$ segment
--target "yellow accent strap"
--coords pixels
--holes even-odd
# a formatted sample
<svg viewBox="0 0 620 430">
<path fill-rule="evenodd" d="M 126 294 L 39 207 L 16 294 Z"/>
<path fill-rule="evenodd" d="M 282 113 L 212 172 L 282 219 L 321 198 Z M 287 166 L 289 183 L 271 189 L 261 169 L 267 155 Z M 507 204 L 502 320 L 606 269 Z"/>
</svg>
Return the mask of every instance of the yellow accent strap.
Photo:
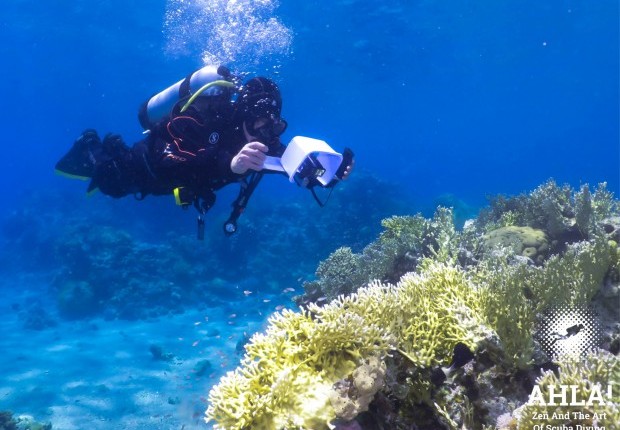
<svg viewBox="0 0 620 430">
<path fill-rule="evenodd" d="M 72 179 L 76 179 L 86 181 L 92 179 L 89 177 L 71 174 L 58 169 L 55 169 L 55 173 L 61 176 L 63 176 Z"/>
<path fill-rule="evenodd" d="M 223 80 L 217 80 L 206 84 L 196 91 L 185 104 L 180 111 L 182 113 L 191 105 L 200 94 L 213 86 L 218 85 L 230 88 L 236 86 L 231 82 Z"/>
<path fill-rule="evenodd" d="M 99 191 L 99 188 L 95 188 L 88 192 L 87 190 L 87 197 L 90 197 L 95 194 Z"/>
<path fill-rule="evenodd" d="M 180 190 L 184 187 L 178 187 L 174 189 L 173 192 L 175 199 L 176 205 L 177 205 L 181 206 L 185 204 L 181 201 Z"/>
</svg>

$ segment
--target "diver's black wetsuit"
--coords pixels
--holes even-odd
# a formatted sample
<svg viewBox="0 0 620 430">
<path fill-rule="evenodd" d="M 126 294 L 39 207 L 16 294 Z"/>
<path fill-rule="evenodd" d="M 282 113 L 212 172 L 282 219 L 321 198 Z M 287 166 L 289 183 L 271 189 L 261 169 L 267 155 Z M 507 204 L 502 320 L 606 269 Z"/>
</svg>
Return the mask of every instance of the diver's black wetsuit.
<svg viewBox="0 0 620 430">
<path fill-rule="evenodd" d="M 236 122 L 232 104 L 228 102 L 224 104 L 220 103 L 216 105 L 197 101 L 184 112 L 175 114 L 172 119 L 166 119 L 153 128 L 148 137 L 129 148 L 116 136 L 109 137 L 104 140 L 104 153 L 101 161 L 96 163 L 92 181 L 89 189 L 97 188 L 105 194 L 115 197 L 121 197 L 134 193 L 140 198 L 149 194 L 158 195 L 171 194 L 175 188 L 181 187 L 200 198 L 209 199 L 214 191 L 240 179 L 244 176 L 233 173 L 230 166 L 232 159 L 246 143 L 241 120 Z M 269 155 L 280 155 L 285 147 L 278 141 L 269 143 Z"/>
</svg>

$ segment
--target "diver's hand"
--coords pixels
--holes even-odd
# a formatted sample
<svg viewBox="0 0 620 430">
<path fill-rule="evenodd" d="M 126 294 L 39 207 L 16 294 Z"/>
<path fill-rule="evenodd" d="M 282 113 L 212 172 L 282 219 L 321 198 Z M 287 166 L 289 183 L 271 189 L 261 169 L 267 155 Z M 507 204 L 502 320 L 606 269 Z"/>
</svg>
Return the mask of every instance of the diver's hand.
<svg viewBox="0 0 620 430">
<path fill-rule="evenodd" d="M 342 176 L 342 180 L 347 180 L 350 175 L 353 169 L 355 164 L 355 160 L 353 159 L 350 164 L 346 167 L 344 172 Z"/>
<path fill-rule="evenodd" d="M 248 143 L 240 150 L 238 154 L 233 157 L 230 167 L 232 172 L 236 174 L 245 174 L 249 169 L 257 171 L 261 171 L 268 151 L 268 147 L 260 142 L 255 141 Z"/>
</svg>

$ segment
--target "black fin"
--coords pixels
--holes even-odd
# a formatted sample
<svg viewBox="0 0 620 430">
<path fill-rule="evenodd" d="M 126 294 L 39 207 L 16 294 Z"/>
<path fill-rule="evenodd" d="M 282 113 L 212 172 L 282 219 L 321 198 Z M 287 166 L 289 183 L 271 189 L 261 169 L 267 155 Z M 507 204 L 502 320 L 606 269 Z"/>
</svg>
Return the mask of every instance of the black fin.
<svg viewBox="0 0 620 430">
<path fill-rule="evenodd" d="M 73 178 L 87 180 L 93 176 L 96 158 L 101 152 L 101 142 L 95 130 L 86 130 L 74 143 L 72 147 L 56 164 L 55 169 L 57 173 Z"/>
</svg>

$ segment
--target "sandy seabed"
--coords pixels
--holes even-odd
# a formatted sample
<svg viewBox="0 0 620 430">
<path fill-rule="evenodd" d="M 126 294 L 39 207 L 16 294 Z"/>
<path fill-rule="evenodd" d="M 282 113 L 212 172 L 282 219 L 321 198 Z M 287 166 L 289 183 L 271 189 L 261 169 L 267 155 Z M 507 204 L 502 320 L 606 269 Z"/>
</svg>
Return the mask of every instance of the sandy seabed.
<svg viewBox="0 0 620 430">
<path fill-rule="evenodd" d="M 27 285 L 34 280 L 17 279 L 19 289 L 6 278 L 1 285 L 0 310 L 4 317 L 0 321 L 0 410 L 11 410 L 16 417 L 29 416 L 40 422 L 51 422 L 54 430 L 101 429 L 187 429 L 210 428 L 203 420 L 209 390 L 225 372 L 235 368 L 241 357 L 244 339 L 263 328 L 269 311 L 278 306 L 278 298 L 254 297 L 240 291 L 239 302 L 145 321 L 108 321 L 101 319 L 64 321 L 55 314 L 52 298 L 45 296 L 46 284 Z M 48 308 L 50 317 L 57 324 L 38 330 L 24 329 L 24 320 L 28 312 L 36 312 Z M 163 354 L 159 359 L 154 358 L 153 345 Z M 279 296 L 280 301 L 292 305 L 286 296 Z"/>
</svg>

